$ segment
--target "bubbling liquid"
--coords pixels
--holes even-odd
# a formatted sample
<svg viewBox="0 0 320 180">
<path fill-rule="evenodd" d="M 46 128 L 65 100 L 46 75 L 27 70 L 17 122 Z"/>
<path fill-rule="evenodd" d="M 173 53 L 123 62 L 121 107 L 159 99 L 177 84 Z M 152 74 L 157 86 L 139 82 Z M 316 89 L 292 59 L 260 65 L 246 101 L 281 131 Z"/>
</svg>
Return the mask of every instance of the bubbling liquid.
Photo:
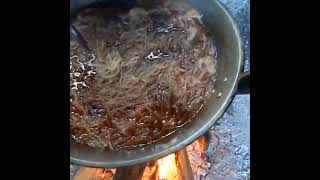
<svg viewBox="0 0 320 180">
<path fill-rule="evenodd" d="M 93 52 L 86 51 L 73 36 L 70 40 L 70 128 L 72 138 L 79 143 L 83 143 L 96 148 L 119 149 L 131 148 L 152 143 L 172 133 L 195 116 L 213 92 L 216 73 L 216 51 L 213 45 L 212 39 L 206 31 L 198 12 L 187 5 L 169 1 L 160 5 L 148 6 L 137 5 L 126 11 L 117 11 L 108 7 L 98 7 L 86 9 L 79 13 L 74 24 L 84 37 Z"/>
</svg>

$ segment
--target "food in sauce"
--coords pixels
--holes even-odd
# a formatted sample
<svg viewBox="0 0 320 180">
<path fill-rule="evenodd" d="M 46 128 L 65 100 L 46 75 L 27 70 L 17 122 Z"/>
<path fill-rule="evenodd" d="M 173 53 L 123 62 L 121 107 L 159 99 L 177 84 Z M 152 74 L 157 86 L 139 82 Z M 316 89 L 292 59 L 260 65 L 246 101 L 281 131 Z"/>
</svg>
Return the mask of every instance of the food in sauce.
<svg viewBox="0 0 320 180">
<path fill-rule="evenodd" d="M 87 51 L 75 38 L 71 35 L 70 44 L 70 126 L 71 136 L 76 142 L 86 144 L 93 147 L 111 149 L 109 150 L 132 148 L 150 144 L 172 133 L 194 117 L 199 111 L 213 92 L 216 73 L 216 51 L 210 35 L 201 21 L 201 16 L 196 10 L 191 8 L 186 4 L 178 3 L 174 1 L 164 1 L 164 3 L 151 6 L 136 5 L 132 8 L 119 10 L 108 6 L 90 7 L 80 12 L 75 19 L 74 24 L 87 42 L 92 52 Z"/>
</svg>

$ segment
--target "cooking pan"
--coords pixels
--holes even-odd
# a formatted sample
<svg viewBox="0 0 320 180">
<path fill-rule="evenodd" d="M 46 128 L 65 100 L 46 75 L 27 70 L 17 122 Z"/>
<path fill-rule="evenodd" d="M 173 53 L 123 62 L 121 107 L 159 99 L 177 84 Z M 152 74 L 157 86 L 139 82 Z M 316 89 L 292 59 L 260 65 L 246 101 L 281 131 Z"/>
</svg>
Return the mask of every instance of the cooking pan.
<svg viewBox="0 0 320 180">
<path fill-rule="evenodd" d="M 131 150 L 105 151 L 97 149 L 84 145 L 76 143 L 71 139 L 70 142 L 70 162 L 76 164 L 83 166 L 107 168 L 116 168 L 135 165 L 144 163 L 158 159 L 175 152 L 185 147 L 197 139 L 212 127 L 217 120 L 221 117 L 231 102 L 236 93 L 249 93 L 249 82 L 250 72 L 243 73 L 243 58 L 242 41 L 238 30 L 234 21 L 224 7 L 216 0 L 186 0 L 203 15 L 202 19 L 207 29 L 212 35 L 218 54 L 218 62 L 216 87 L 214 93 L 194 119 L 176 131 L 176 132 L 154 144 L 136 148 Z M 93 0 L 70 0 L 70 7 L 71 17 L 79 10 L 93 3 L 101 1 Z"/>
</svg>

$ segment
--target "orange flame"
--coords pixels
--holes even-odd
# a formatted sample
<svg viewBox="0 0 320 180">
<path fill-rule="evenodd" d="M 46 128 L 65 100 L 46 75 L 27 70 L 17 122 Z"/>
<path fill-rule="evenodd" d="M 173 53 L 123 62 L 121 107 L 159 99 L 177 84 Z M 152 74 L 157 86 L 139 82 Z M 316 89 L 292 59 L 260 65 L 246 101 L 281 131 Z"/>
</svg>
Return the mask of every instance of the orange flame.
<svg viewBox="0 0 320 180">
<path fill-rule="evenodd" d="M 178 172 L 176 158 L 175 154 L 171 154 L 163 158 L 158 160 L 158 166 L 159 180 L 173 180 L 177 179 L 178 175 Z"/>
</svg>

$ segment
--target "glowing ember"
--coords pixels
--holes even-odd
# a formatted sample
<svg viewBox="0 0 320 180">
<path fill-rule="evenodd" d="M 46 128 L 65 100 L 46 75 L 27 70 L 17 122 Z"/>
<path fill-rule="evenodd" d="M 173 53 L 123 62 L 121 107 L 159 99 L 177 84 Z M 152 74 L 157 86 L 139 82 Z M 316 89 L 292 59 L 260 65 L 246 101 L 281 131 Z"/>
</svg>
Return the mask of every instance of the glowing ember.
<svg viewBox="0 0 320 180">
<path fill-rule="evenodd" d="M 171 154 L 163 158 L 158 160 L 158 168 L 159 176 L 158 174 L 159 180 L 173 180 L 177 179 L 178 175 L 177 167 L 176 156 L 175 154 Z"/>
</svg>

